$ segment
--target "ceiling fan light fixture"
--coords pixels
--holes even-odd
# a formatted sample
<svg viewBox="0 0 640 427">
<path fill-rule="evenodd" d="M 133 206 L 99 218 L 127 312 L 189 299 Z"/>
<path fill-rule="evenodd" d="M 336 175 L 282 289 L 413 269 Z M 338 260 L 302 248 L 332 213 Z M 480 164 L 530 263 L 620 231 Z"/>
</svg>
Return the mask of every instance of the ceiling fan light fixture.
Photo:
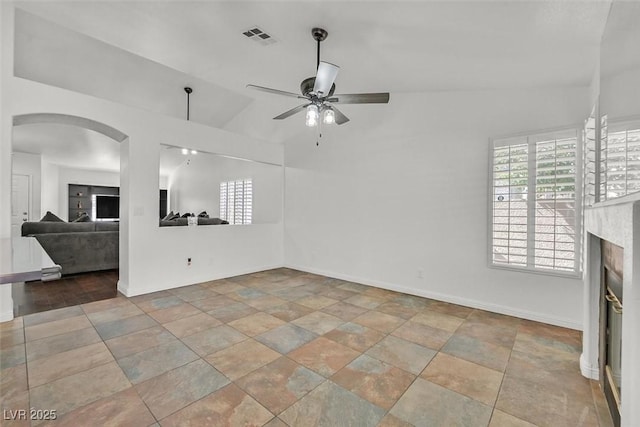
<svg viewBox="0 0 640 427">
<path fill-rule="evenodd" d="M 336 123 L 335 122 L 335 114 L 334 110 L 329 107 L 328 107 L 324 109 L 323 116 L 323 123 L 328 125 Z"/>
<path fill-rule="evenodd" d="M 319 117 L 319 112 L 318 107 L 314 104 L 307 106 L 306 121 L 307 122 L 305 122 L 308 127 L 312 127 L 317 125 Z"/>
</svg>

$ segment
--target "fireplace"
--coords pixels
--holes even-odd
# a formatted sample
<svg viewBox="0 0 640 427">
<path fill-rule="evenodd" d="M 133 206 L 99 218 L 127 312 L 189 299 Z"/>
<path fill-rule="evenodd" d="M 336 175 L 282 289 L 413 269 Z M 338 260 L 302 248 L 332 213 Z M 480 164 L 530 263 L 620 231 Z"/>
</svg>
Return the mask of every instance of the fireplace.
<svg viewBox="0 0 640 427">
<path fill-rule="evenodd" d="M 622 324 L 623 302 L 623 266 L 624 248 L 602 239 L 601 244 L 602 263 L 601 288 L 600 332 L 599 347 L 600 374 L 601 384 L 615 425 L 620 426 L 622 362 Z"/>
<path fill-rule="evenodd" d="M 583 352 L 580 359 L 581 371 L 583 375 L 599 382 L 611 407 L 611 414 L 621 426 L 640 426 L 640 346 L 640 192 L 632 195 L 586 208 L 584 213 L 585 241 L 583 310 Z"/>
</svg>

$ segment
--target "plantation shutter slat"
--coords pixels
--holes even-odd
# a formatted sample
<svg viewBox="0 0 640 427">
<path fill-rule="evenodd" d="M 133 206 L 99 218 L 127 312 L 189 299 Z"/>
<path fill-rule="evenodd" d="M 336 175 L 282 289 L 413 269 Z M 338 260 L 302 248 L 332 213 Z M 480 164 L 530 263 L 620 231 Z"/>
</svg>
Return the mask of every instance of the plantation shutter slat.
<svg viewBox="0 0 640 427">
<path fill-rule="evenodd" d="M 579 231 L 578 215 L 580 206 L 578 195 L 578 140 L 576 130 L 494 141 L 492 161 L 492 209 L 491 258 L 493 265 L 539 270 L 550 270 L 564 272 L 577 272 L 579 268 L 579 248 L 576 244 Z M 640 186 L 640 166 L 637 177 Z"/>
<path fill-rule="evenodd" d="M 252 179 L 241 180 L 222 182 L 220 184 L 220 218 L 227 221 L 231 224 L 251 224 L 252 220 Z"/>
</svg>

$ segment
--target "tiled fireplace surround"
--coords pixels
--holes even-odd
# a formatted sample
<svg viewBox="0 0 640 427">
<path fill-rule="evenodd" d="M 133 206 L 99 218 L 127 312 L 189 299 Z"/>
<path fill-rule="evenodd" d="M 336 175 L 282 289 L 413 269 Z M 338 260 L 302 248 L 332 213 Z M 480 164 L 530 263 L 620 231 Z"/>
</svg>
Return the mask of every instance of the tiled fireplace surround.
<svg viewBox="0 0 640 427">
<path fill-rule="evenodd" d="M 622 349 L 621 422 L 623 426 L 640 426 L 640 348 L 640 202 L 637 195 L 600 204 L 585 210 L 585 244 L 586 264 L 584 280 L 584 313 L 583 352 L 580 359 L 583 376 L 598 380 L 599 372 L 598 356 L 599 352 L 599 303 L 601 271 L 602 266 L 601 259 L 600 240 L 603 239 L 622 247 L 624 251 L 623 283 L 624 301 L 622 340 Z"/>
</svg>

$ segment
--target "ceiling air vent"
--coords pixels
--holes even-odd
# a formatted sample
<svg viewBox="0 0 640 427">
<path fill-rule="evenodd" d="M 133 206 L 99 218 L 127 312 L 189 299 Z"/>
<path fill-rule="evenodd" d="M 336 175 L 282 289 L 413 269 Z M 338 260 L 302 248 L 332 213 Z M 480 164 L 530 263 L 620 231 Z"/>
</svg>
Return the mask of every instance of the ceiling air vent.
<svg viewBox="0 0 640 427">
<path fill-rule="evenodd" d="M 267 32 L 256 26 L 255 26 L 242 32 L 245 36 L 264 46 L 269 45 L 276 43 L 276 39 L 275 39 L 269 34 Z"/>
</svg>

